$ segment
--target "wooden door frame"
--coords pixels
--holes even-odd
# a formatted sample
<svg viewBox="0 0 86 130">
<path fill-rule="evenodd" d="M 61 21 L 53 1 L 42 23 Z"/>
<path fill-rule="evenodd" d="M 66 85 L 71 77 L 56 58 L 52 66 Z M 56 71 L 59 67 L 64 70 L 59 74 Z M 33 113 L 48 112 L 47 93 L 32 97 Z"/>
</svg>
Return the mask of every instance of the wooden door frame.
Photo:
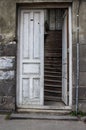
<svg viewBox="0 0 86 130">
<path fill-rule="evenodd" d="M 72 85 L 73 87 L 72 82 L 72 10 L 70 5 L 68 9 L 69 25 L 69 29 L 68 27 L 69 33 L 69 51 L 68 49 L 69 53 L 69 106 L 72 107 Z"/>
<path fill-rule="evenodd" d="M 69 19 L 68 22 L 69 26 L 68 30 L 69 34 L 69 51 L 68 49 L 69 53 L 69 105 L 61 108 L 62 109 L 71 109 L 72 107 L 72 14 L 71 10 L 72 12 L 71 7 L 72 6 L 68 6 L 67 4 L 68 11 L 68 15 Z M 17 77 L 16 80 L 17 84 L 16 93 L 16 104 L 18 107 L 18 98 L 19 98 L 18 94 L 19 88 L 18 90 L 19 82 L 18 84 L 19 76 L 17 76 L 18 75 L 20 74 L 18 67 L 19 68 L 18 62 L 19 64 L 18 59 L 20 58 L 19 51 L 19 42 L 18 40 L 17 51 L 17 69 L 16 77 Z M 18 24 L 19 26 L 20 15 L 19 17 L 20 14 L 19 13 L 21 9 L 30 9 L 32 8 L 30 7 L 31 8 L 27 7 L 20 7 L 18 11 Z M 49 106 L 50 107 L 46 106 L 41 106 L 37 108 L 44 108 L 42 109 L 51 108 L 49 109 L 53 108 Z M 19 29 L 17 29 L 17 37 L 19 41 Z M 60 7 L 62 6 L 57 6 L 57 8 L 65 8 L 65 6 Z M 44 6 L 43 10 L 44 9 L 48 9 L 50 7 L 47 8 L 47 6 Z M 38 7 L 35 7 L 31 9 L 39 9 L 40 9 L 40 7 L 36 8 Z M 53 7 L 51 6 L 50 6 L 51 9 Z M 31 106 L 30 108 L 32 108 Z M 56 9 L 56 6 L 55 7 Z M 58 110 L 58 107 L 57 108 Z"/>
</svg>

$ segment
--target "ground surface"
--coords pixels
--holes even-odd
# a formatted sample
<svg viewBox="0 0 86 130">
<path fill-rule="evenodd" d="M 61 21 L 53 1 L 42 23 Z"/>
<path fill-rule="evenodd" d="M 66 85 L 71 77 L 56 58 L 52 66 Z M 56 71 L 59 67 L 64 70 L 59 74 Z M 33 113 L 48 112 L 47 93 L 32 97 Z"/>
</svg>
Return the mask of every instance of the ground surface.
<svg viewBox="0 0 86 130">
<path fill-rule="evenodd" d="M 5 120 L 6 115 L 0 115 L 0 130 L 86 130 L 86 124 L 82 121 L 65 121 L 49 120 Z"/>
</svg>

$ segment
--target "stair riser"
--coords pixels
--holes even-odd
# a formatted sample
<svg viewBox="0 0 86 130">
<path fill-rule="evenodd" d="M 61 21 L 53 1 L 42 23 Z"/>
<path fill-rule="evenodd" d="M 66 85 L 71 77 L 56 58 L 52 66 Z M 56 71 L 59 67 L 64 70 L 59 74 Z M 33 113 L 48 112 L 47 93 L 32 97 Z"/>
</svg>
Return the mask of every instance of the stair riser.
<svg viewBox="0 0 86 130">
<path fill-rule="evenodd" d="M 54 93 L 48 92 L 44 92 L 46 98 L 46 96 L 47 96 L 60 97 L 61 97 L 62 94 L 60 93 Z"/>
<path fill-rule="evenodd" d="M 60 82 L 57 83 L 55 82 L 44 81 L 44 84 L 51 84 L 59 86 L 60 86 L 63 84 Z"/>
<path fill-rule="evenodd" d="M 44 76 L 44 79 L 54 80 L 58 80 L 61 81 L 63 79 L 60 77 L 52 77 Z"/>
<path fill-rule="evenodd" d="M 48 90 L 57 91 L 61 91 L 63 89 L 60 87 L 54 87 L 53 84 L 51 88 L 51 86 L 49 87 L 45 86 L 45 89 Z"/>
</svg>

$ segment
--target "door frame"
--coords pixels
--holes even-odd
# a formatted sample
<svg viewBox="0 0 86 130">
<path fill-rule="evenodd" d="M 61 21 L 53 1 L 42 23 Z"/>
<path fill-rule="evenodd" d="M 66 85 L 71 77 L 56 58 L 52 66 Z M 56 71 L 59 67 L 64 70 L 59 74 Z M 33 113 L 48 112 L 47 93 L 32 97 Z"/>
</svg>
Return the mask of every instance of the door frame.
<svg viewBox="0 0 86 130">
<path fill-rule="evenodd" d="M 68 21 L 68 25 L 69 39 L 69 50 L 68 48 L 69 54 L 69 105 L 67 106 L 62 107 L 62 108 L 61 107 L 59 108 L 58 105 L 56 109 L 66 109 L 71 109 L 72 107 L 72 11 L 71 6 L 66 7 L 68 8 L 68 19 L 69 17 Z M 19 81 L 18 83 L 19 77 L 18 75 L 20 74 L 18 67 L 19 69 L 19 61 L 18 60 L 20 57 L 19 52 L 20 54 L 19 49 L 19 38 L 20 40 L 19 31 L 19 26 L 18 26 L 17 33 L 18 44 L 17 45 L 17 67 L 16 78 L 17 76 L 16 81 L 16 87 L 17 85 L 16 90 L 16 105 L 18 109 L 18 101 L 19 95 L 18 97 L 19 86 L 18 88 L 19 85 Z M 27 7 L 20 7 L 18 10 L 18 17 L 17 21 L 18 19 L 17 24 L 18 25 L 19 25 L 20 21 L 19 22 L 20 18 L 20 14 L 19 14 L 21 9 L 40 9 L 40 7 L 36 6 L 38 7 L 31 8 L 30 6 L 30 8 L 26 6 Z M 55 106 L 49 107 L 51 106 L 37 106 L 36 108 L 40 108 L 47 109 L 45 108 L 53 109 L 51 108 Z M 44 7 L 42 9 L 48 9 L 50 7 L 47 8 L 48 7 L 44 5 Z M 58 5 L 57 8 L 65 8 L 65 6 L 59 7 Z M 51 6 L 50 6 L 51 9 L 53 7 Z M 30 108 L 32 108 L 31 105 Z M 36 106 L 33 107 L 34 109 L 35 107 Z M 55 7 L 56 9 L 56 6 Z"/>
<path fill-rule="evenodd" d="M 69 34 L 69 51 L 68 49 L 69 53 L 69 106 L 72 107 L 72 85 L 73 87 L 72 80 L 72 11 L 71 6 L 69 6 L 68 10 L 69 14 L 68 12 L 69 22 L 69 30 L 68 28 L 69 32 L 68 30 Z"/>
</svg>

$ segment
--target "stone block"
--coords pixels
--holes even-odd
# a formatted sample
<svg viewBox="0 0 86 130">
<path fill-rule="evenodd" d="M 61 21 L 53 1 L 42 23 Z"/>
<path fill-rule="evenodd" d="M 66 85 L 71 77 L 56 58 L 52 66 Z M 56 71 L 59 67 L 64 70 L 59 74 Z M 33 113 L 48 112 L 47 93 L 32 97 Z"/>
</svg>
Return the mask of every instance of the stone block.
<svg viewBox="0 0 86 130">
<path fill-rule="evenodd" d="M 85 101 L 81 100 L 83 101 L 79 101 L 79 111 L 86 112 L 86 99 Z"/>
<path fill-rule="evenodd" d="M 84 44 L 82 45 L 80 45 L 80 59 L 81 59 L 85 58 L 86 60 L 86 45 Z"/>
<path fill-rule="evenodd" d="M 3 56 L 16 56 L 16 49 L 17 51 L 16 46 L 16 42 L 12 41 L 14 42 L 10 42 L 6 44 L 0 44 L 0 55 Z"/>
<path fill-rule="evenodd" d="M 86 58 L 82 58 L 81 60 L 80 58 L 80 72 L 86 72 Z"/>
<path fill-rule="evenodd" d="M 15 72 L 13 71 L 8 70 L 10 71 L 4 71 L 0 70 L 0 80 L 10 79 L 14 79 L 15 77 Z"/>
<path fill-rule="evenodd" d="M 3 69 L 10 69 L 11 70 L 15 68 L 15 57 L 0 57 L 0 67 L 1 71 Z"/>
<path fill-rule="evenodd" d="M 80 72 L 86 72 L 86 45 L 84 44 L 85 45 L 80 45 Z"/>
<path fill-rule="evenodd" d="M 80 86 L 86 86 L 86 72 L 80 72 L 80 77 L 79 82 Z"/>
<path fill-rule="evenodd" d="M 78 111 L 86 112 L 86 100 L 79 100 L 78 107 Z M 72 111 L 76 111 L 76 104 L 74 99 L 72 107 Z"/>
<path fill-rule="evenodd" d="M 86 100 L 86 87 L 79 87 L 78 91 L 79 89 L 79 96 L 78 94 L 79 100 Z M 73 94 L 72 92 L 73 96 L 73 100 L 77 99 L 76 98 L 76 88 L 73 88 Z"/>
<path fill-rule="evenodd" d="M 16 84 L 15 79 L 13 80 L 1 80 L 0 83 L 0 96 L 15 96 L 16 94 Z"/>
<path fill-rule="evenodd" d="M 15 110 L 15 97 L 9 96 L 0 96 L 0 110 L 3 110 L 1 111 L 6 110 Z"/>
<path fill-rule="evenodd" d="M 83 30 L 85 29 L 82 30 L 83 32 L 80 32 L 79 37 L 79 41 L 80 45 L 86 44 L 86 32 L 84 31 Z M 85 23 L 84 22 L 84 24 L 85 24 Z M 85 27 L 85 26 L 84 25 L 84 27 Z"/>
</svg>

